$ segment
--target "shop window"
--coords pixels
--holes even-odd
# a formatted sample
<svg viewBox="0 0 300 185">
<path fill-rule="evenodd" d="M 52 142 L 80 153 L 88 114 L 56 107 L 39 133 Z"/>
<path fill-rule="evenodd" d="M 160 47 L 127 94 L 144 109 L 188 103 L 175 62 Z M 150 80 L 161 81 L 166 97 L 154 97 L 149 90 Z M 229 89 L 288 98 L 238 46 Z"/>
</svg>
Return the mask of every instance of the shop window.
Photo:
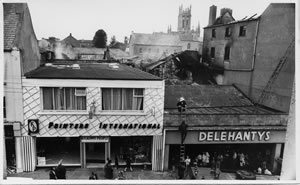
<svg viewBox="0 0 300 185">
<path fill-rule="evenodd" d="M 215 38 L 216 36 L 216 29 L 212 29 L 212 38 Z"/>
<path fill-rule="evenodd" d="M 225 30 L 225 37 L 230 37 L 231 35 L 231 28 L 229 27 L 228 26 Z"/>
<path fill-rule="evenodd" d="M 152 137 L 148 136 L 142 136 L 144 137 L 138 136 L 132 136 L 130 137 L 112 137 L 111 140 L 111 157 L 113 160 L 116 156 L 119 160 L 119 164 L 125 164 L 127 157 L 131 158 L 132 163 L 151 163 L 152 153 Z"/>
<path fill-rule="evenodd" d="M 43 87 L 45 88 L 42 88 L 43 110 L 86 110 L 86 89 L 84 88 L 69 88 L 59 87 L 61 88 L 55 87 Z"/>
<path fill-rule="evenodd" d="M 78 137 L 37 137 L 36 140 L 36 145 L 37 153 L 36 153 L 38 161 L 37 161 L 39 166 L 48 165 L 57 165 L 60 160 L 63 159 L 63 164 L 80 164 L 80 138 Z"/>
<path fill-rule="evenodd" d="M 225 47 L 224 61 L 225 60 L 229 60 L 230 58 L 230 47 L 226 46 L 228 47 Z"/>
<path fill-rule="evenodd" d="M 246 26 L 240 26 L 239 36 L 246 36 Z"/>
<path fill-rule="evenodd" d="M 215 58 L 215 47 L 211 47 L 210 56 L 211 58 Z"/>
<path fill-rule="evenodd" d="M 102 110 L 143 110 L 144 91 L 143 89 L 123 88 L 102 88 Z"/>
</svg>

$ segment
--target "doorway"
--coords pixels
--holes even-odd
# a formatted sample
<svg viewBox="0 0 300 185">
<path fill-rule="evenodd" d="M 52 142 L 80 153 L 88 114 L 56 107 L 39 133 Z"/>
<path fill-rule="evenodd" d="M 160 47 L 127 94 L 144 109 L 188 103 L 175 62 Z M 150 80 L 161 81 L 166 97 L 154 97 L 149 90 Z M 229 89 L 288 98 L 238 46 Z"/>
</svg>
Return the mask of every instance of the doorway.
<svg viewBox="0 0 300 185">
<path fill-rule="evenodd" d="M 85 143 L 86 161 L 86 167 L 90 168 L 97 167 L 103 167 L 105 163 L 105 143 Z"/>
</svg>

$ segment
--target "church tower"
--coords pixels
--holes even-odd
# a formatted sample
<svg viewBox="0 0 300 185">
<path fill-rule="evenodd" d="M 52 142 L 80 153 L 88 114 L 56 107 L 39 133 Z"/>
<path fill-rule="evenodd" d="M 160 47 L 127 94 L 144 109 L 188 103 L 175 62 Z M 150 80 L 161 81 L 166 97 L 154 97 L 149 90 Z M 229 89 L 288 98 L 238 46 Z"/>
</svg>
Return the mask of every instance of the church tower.
<svg viewBox="0 0 300 185">
<path fill-rule="evenodd" d="M 187 32 L 191 31 L 191 4 L 189 8 L 183 9 L 183 8 L 182 4 L 179 8 L 178 22 L 178 26 L 177 31 L 180 32 Z"/>
</svg>

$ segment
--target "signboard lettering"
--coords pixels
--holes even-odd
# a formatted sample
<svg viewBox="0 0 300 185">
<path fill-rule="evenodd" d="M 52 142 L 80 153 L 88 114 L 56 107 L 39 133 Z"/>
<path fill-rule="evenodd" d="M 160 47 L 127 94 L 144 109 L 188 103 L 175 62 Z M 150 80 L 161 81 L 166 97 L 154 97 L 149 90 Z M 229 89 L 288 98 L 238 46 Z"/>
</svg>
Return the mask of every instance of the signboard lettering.
<svg viewBox="0 0 300 185">
<path fill-rule="evenodd" d="M 270 140 L 270 131 L 209 131 L 205 132 L 200 132 L 199 135 L 199 141 L 252 141 L 256 140 L 261 141 L 266 141 Z"/>
</svg>

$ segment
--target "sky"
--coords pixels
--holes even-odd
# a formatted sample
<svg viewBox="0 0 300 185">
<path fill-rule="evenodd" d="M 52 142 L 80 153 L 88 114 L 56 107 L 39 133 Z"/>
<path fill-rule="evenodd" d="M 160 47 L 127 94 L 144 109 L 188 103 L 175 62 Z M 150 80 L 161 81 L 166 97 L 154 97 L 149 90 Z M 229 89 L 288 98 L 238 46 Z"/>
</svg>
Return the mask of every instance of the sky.
<svg viewBox="0 0 300 185">
<path fill-rule="evenodd" d="M 177 31 L 177 26 L 179 6 L 183 5 L 184 8 L 192 7 L 192 18 L 191 27 L 196 28 L 199 22 L 201 29 L 201 35 L 204 33 L 202 28 L 208 26 L 209 7 L 213 5 L 217 6 L 217 17 L 219 16 L 221 8 L 231 8 L 233 11 L 233 17 L 237 20 L 244 18 L 246 16 L 250 17 L 255 14 L 261 15 L 270 3 L 275 2 L 296 2 L 292 0 L 279 1 L 277 0 L 189 0 L 28 0 L 20 1 L 4 0 L 4 2 L 26 2 L 28 5 L 35 33 L 38 39 L 53 37 L 64 39 L 71 33 L 77 39 L 92 40 L 97 30 L 102 29 L 107 33 L 108 42 L 114 34 L 119 42 L 123 42 L 125 36 L 129 37 L 132 32 L 139 33 L 166 32 L 169 25 L 171 25 L 172 31 Z"/>
</svg>

